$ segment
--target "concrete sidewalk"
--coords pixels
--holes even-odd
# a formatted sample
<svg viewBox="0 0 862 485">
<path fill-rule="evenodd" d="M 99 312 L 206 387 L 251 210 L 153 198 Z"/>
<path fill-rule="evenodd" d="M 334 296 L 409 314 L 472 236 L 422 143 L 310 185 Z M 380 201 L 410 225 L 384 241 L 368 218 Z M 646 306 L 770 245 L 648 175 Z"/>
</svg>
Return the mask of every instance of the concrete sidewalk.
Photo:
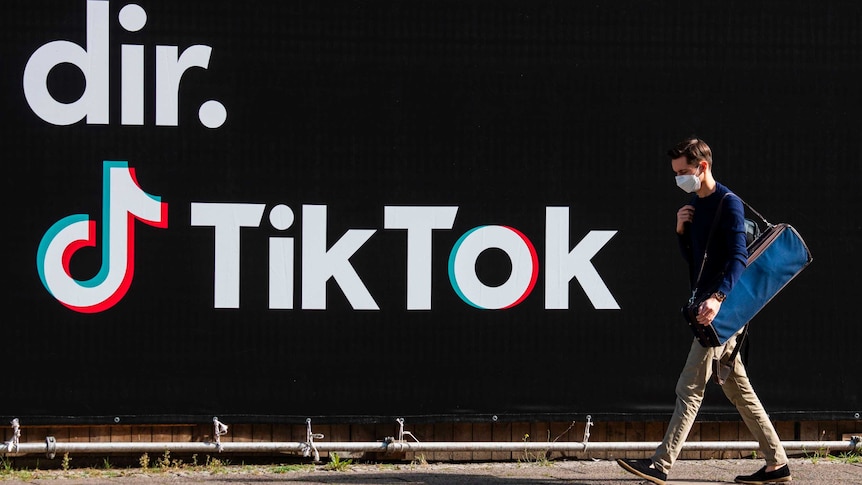
<svg viewBox="0 0 862 485">
<path fill-rule="evenodd" d="M 294 467 L 231 465 L 218 470 L 193 470 L 179 469 L 160 472 L 151 470 L 144 474 L 138 469 L 120 469 L 95 472 L 88 476 L 75 475 L 84 471 L 41 471 L 35 476 L 4 481 L 0 475 L 0 483 L 90 485 L 196 484 L 221 485 L 285 483 L 296 485 L 317 485 L 321 484 L 366 485 L 406 484 L 425 485 L 534 485 L 568 484 L 575 485 L 634 485 L 644 482 L 623 470 L 613 461 L 559 461 L 546 463 L 493 463 L 371 464 L 350 465 L 346 471 L 329 471 L 323 465 Z M 741 460 L 702 460 L 678 461 L 669 477 L 668 484 L 675 485 L 731 484 L 736 475 L 753 473 L 763 465 L 762 460 L 745 459 Z M 815 462 L 810 459 L 795 458 L 790 463 L 794 484 L 839 485 L 862 484 L 862 463 L 848 463 L 837 460 L 820 459 Z"/>
</svg>

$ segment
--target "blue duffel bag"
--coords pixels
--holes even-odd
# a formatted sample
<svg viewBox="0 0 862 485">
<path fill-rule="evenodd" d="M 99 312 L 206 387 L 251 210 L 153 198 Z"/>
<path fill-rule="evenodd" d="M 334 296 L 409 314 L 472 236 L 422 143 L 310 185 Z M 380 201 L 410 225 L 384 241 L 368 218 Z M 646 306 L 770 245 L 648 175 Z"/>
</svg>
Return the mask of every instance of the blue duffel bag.
<svg viewBox="0 0 862 485">
<path fill-rule="evenodd" d="M 722 304 L 717 316 L 710 325 L 701 325 L 695 321 L 697 305 L 710 295 L 704 295 L 681 309 L 684 316 L 699 342 L 703 347 L 712 347 L 722 345 L 740 330 L 795 277 L 811 262 L 813 258 L 807 246 L 795 228 L 786 223 L 770 224 L 764 220 L 768 226 L 763 233 L 758 235 L 748 247 L 749 256 L 746 268 Z M 746 221 L 746 226 L 750 227 L 750 221 Z"/>
</svg>

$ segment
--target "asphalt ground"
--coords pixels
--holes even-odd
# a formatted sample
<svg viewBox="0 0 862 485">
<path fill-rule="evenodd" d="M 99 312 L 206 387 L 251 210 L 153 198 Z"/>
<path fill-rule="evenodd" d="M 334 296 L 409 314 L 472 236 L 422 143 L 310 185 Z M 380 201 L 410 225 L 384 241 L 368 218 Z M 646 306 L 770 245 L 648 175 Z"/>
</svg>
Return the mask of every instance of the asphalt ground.
<svg viewBox="0 0 862 485">
<path fill-rule="evenodd" d="M 263 484 L 283 483 L 294 485 L 388 485 L 392 484 L 437 485 L 545 485 L 560 484 L 583 485 L 635 485 L 645 482 L 621 469 L 614 461 L 603 460 L 599 461 L 582 460 L 578 461 L 469 463 L 352 464 L 342 471 L 329 470 L 325 465 L 280 466 L 276 465 L 233 465 L 212 469 L 176 469 L 143 471 L 137 468 L 102 470 L 87 469 L 75 470 L 38 470 L 30 472 L 0 473 L 0 483 L 75 485 L 205 484 L 212 485 Z M 736 475 L 753 473 L 763 465 L 762 460 L 738 459 L 734 460 L 681 460 L 676 463 L 667 483 L 673 485 L 732 484 Z M 862 464 L 836 459 L 793 458 L 790 463 L 794 484 L 839 485 L 862 484 Z"/>
</svg>

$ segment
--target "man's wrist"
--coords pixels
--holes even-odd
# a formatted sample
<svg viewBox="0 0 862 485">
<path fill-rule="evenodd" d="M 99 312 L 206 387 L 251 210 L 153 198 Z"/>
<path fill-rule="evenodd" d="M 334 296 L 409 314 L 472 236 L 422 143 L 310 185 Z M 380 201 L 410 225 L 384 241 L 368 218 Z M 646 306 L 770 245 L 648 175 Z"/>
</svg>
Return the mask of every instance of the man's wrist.
<svg viewBox="0 0 862 485">
<path fill-rule="evenodd" d="M 723 292 L 719 291 L 717 291 L 710 296 L 715 299 L 720 303 L 724 302 L 726 298 L 726 296 Z"/>
</svg>

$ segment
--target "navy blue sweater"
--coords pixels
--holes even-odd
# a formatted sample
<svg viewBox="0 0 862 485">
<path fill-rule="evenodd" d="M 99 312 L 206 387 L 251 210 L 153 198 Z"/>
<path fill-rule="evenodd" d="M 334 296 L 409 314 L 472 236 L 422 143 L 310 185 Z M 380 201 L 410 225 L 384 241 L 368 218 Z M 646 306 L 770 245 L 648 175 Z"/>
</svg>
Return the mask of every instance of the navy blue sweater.
<svg viewBox="0 0 862 485">
<path fill-rule="evenodd" d="M 721 184 L 717 183 L 716 190 L 707 197 L 701 198 L 696 196 L 689 203 L 695 207 L 693 222 L 685 224 L 684 233 L 679 236 L 680 249 L 689 266 L 691 289 L 697 288 L 699 294 L 718 291 L 728 295 L 746 267 L 748 255 L 746 247 L 744 224 L 744 210 L 741 200 L 733 195 L 725 197 L 721 208 L 720 219 L 711 240 L 706 264 L 698 285 L 697 279 L 709 234 L 719 202 L 725 194 L 730 193 L 729 189 Z"/>
</svg>

